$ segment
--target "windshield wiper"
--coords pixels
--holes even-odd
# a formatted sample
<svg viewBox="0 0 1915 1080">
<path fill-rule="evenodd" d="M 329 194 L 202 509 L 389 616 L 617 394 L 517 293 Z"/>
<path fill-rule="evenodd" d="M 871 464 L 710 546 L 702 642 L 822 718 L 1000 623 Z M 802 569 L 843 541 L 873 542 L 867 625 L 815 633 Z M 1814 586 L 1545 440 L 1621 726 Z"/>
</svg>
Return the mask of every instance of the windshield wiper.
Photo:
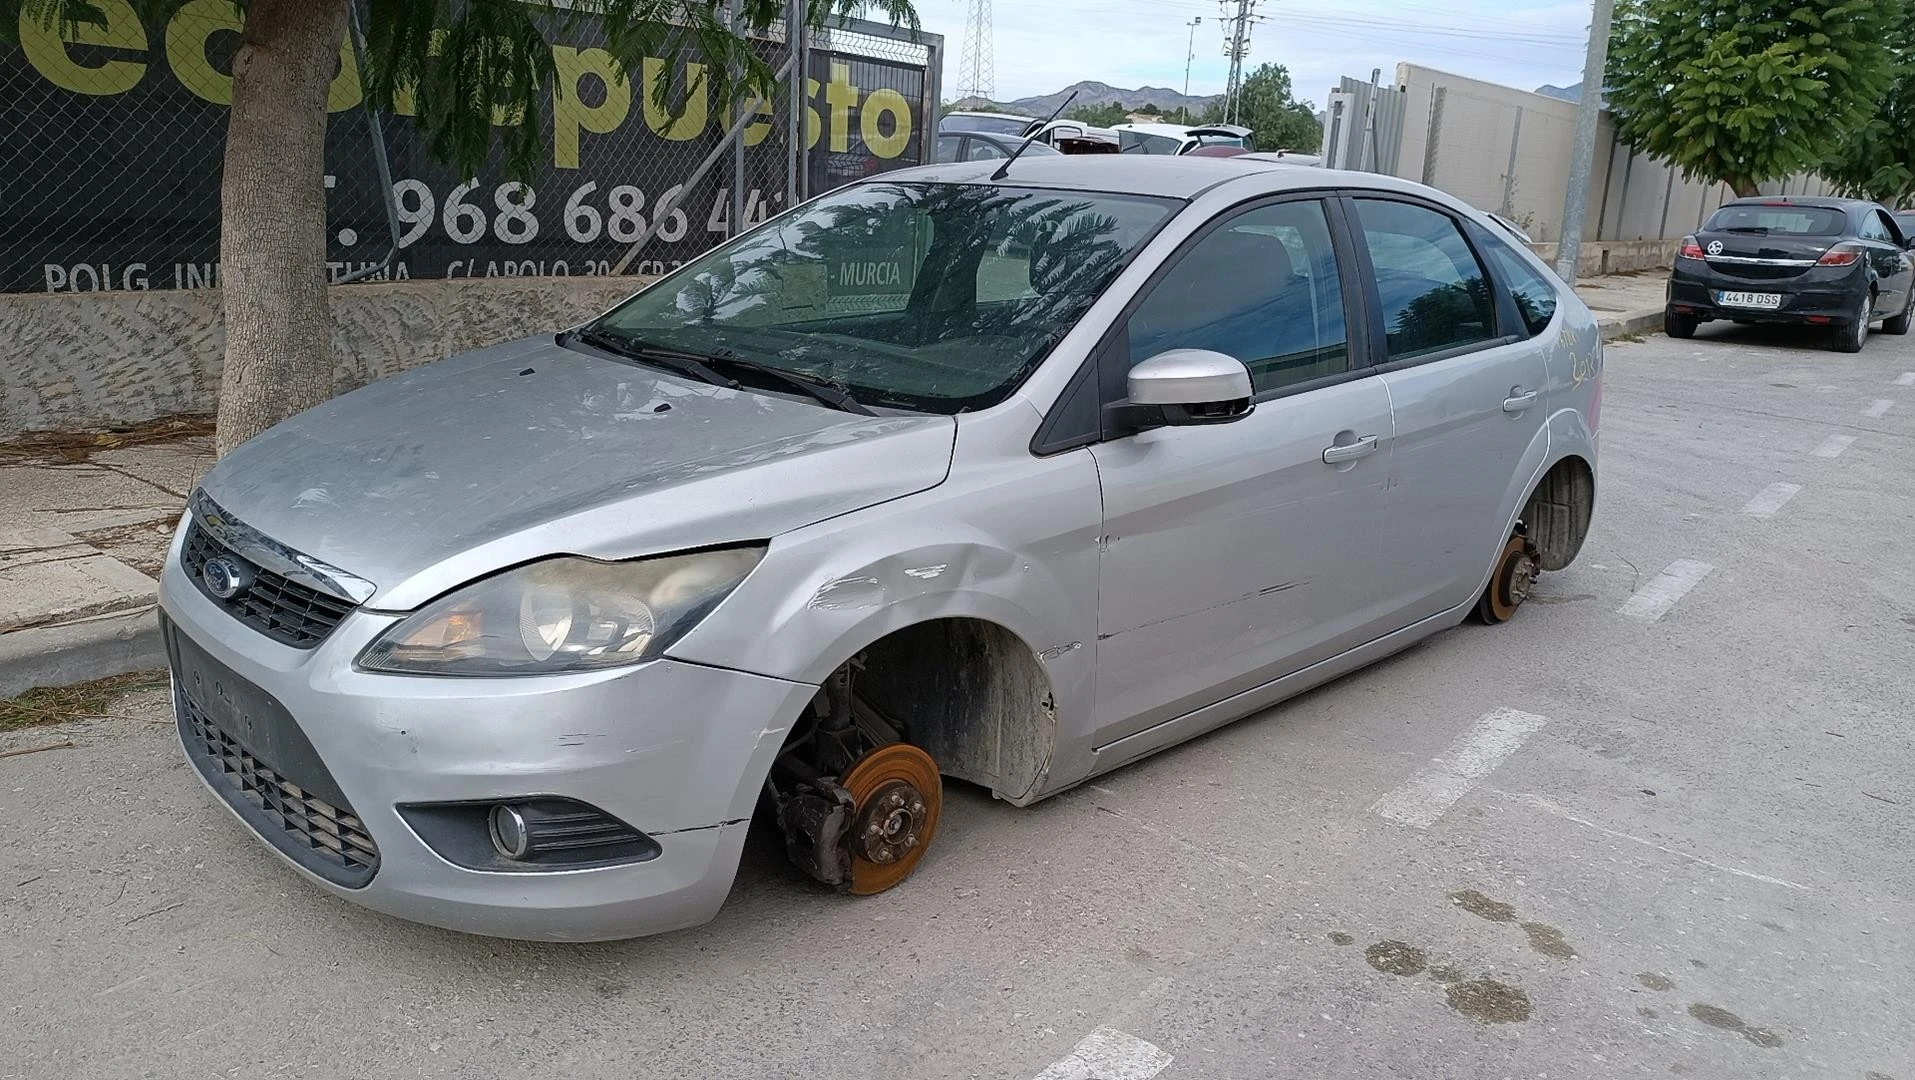
<svg viewBox="0 0 1915 1080">
<path fill-rule="evenodd" d="M 1765 236 L 1769 235 L 1771 231 L 1769 227 L 1763 226 L 1742 226 L 1740 227 L 1730 227 L 1723 230 L 1730 233 Z"/>
<path fill-rule="evenodd" d="M 872 410 L 857 400 L 844 390 L 826 381 L 758 363 L 726 350 L 711 354 L 707 360 L 746 370 L 776 380 L 826 406 L 850 413 L 869 416 L 876 415 Z"/>
<path fill-rule="evenodd" d="M 733 389 L 738 389 L 738 383 L 714 370 L 701 355 L 654 344 L 640 339 L 623 337 L 594 329 L 577 331 L 574 336 L 576 340 L 626 358 L 653 364 L 712 385 Z"/>
</svg>

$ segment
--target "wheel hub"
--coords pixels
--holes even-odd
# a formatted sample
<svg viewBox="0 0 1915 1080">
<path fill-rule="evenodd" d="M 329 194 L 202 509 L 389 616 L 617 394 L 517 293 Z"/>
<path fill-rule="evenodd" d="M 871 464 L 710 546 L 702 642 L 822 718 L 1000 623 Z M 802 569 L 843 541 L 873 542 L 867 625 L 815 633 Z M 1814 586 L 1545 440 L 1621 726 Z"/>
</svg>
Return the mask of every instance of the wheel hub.
<svg viewBox="0 0 1915 1080">
<path fill-rule="evenodd" d="M 927 807 L 922 794 L 907 781 L 893 780 L 881 786 L 861 810 L 852 842 L 854 854 L 876 864 L 893 863 L 917 846 Z"/>
<path fill-rule="evenodd" d="M 887 890 L 908 876 L 922 858 L 935 833 L 941 809 L 941 780 L 935 761 L 920 748 L 900 742 L 875 749 L 856 762 L 843 776 L 842 784 L 856 806 L 848 841 L 851 858 L 849 893 L 867 895 Z"/>
<path fill-rule="evenodd" d="M 1519 606 L 1528 599 L 1537 576 L 1536 560 L 1525 552 L 1514 557 L 1509 572 L 1506 593 L 1512 607 Z"/>
</svg>

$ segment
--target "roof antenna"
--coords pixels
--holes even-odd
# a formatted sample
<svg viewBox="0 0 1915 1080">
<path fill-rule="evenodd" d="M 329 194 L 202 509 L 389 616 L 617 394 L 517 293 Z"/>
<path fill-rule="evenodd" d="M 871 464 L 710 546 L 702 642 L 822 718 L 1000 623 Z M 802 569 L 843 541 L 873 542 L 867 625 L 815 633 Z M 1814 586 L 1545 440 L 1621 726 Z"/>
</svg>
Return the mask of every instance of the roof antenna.
<svg viewBox="0 0 1915 1080">
<path fill-rule="evenodd" d="M 1006 177 L 1009 167 L 1048 125 L 1073 101 L 1080 91 L 1074 89 L 1069 95 L 1046 120 L 1033 124 L 1024 140 L 1016 149 L 990 177 L 990 181 L 999 181 Z"/>
</svg>

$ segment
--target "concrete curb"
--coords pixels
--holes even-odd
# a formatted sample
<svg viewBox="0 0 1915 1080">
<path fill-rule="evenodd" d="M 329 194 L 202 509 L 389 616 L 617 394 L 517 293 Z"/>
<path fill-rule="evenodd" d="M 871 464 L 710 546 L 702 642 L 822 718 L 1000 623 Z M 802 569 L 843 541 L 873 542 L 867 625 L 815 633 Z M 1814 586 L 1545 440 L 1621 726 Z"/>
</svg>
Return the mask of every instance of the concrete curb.
<svg viewBox="0 0 1915 1080">
<path fill-rule="evenodd" d="M 1665 310 L 1660 306 L 1600 317 L 1599 324 L 1602 338 L 1606 343 L 1621 337 L 1661 330 Z"/>
<path fill-rule="evenodd" d="M 38 686 L 66 686 L 136 671 L 166 667 L 166 657 L 155 606 L 135 610 L 73 623 L 20 630 L 0 635 L 0 699 L 10 698 Z"/>
</svg>

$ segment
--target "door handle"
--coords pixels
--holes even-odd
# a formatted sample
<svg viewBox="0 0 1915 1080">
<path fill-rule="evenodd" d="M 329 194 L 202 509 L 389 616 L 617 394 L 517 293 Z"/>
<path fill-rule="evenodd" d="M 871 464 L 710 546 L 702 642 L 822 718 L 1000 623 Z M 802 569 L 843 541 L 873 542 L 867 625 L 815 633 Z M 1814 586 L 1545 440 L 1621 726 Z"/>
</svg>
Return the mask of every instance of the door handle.
<svg viewBox="0 0 1915 1080">
<path fill-rule="evenodd" d="M 1325 449 L 1322 454 L 1322 460 L 1327 464 L 1340 464 L 1358 459 L 1374 452 L 1378 449 L 1378 437 L 1374 435 L 1361 437 L 1353 443 L 1346 445 L 1336 445 Z"/>
<path fill-rule="evenodd" d="M 1503 411 L 1510 414 L 1518 414 L 1535 405 L 1539 396 L 1538 391 L 1518 392 L 1522 389 L 1518 387 L 1512 389 L 1512 395 L 1504 400 L 1502 404 Z"/>
</svg>

